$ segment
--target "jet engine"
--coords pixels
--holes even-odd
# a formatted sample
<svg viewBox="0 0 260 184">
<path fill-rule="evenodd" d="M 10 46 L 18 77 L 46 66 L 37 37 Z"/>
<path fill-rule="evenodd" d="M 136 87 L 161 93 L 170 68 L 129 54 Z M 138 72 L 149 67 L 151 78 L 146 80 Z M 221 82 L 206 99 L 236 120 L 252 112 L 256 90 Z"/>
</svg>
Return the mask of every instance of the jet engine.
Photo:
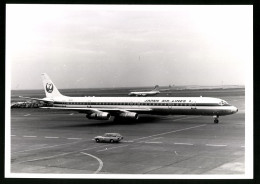
<svg viewBox="0 0 260 184">
<path fill-rule="evenodd" d="M 104 120 L 109 120 L 111 116 L 109 113 L 105 112 L 99 112 L 95 113 L 88 114 L 85 116 L 89 119 Z"/>
<path fill-rule="evenodd" d="M 137 121 L 138 117 L 138 114 L 133 112 L 123 112 L 125 113 L 121 113 L 119 116 L 119 117 L 132 119 L 136 119 Z"/>
</svg>

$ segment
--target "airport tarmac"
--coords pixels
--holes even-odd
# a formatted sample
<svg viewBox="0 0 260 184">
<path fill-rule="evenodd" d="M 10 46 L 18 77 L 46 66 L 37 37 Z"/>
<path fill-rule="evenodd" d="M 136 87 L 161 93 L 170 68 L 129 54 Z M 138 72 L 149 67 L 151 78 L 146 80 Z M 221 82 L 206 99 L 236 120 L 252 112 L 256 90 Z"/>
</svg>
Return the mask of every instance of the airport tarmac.
<svg viewBox="0 0 260 184">
<path fill-rule="evenodd" d="M 221 91 L 210 92 L 200 91 L 205 96 L 219 97 L 225 100 L 239 109 L 238 113 L 227 116 L 223 116 L 219 118 L 219 124 L 214 124 L 212 116 L 165 116 L 141 115 L 138 121 L 128 121 L 122 120 L 114 122 L 112 118 L 107 121 L 87 119 L 84 114 L 80 114 L 72 111 L 57 111 L 33 108 L 11 109 L 11 173 L 39 173 L 78 174 L 176 174 L 245 174 L 245 105 L 244 88 L 235 92 L 232 90 L 223 94 Z M 120 143 L 96 143 L 93 139 L 96 135 L 101 135 L 108 132 L 117 132 L 125 137 Z"/>
</svg>

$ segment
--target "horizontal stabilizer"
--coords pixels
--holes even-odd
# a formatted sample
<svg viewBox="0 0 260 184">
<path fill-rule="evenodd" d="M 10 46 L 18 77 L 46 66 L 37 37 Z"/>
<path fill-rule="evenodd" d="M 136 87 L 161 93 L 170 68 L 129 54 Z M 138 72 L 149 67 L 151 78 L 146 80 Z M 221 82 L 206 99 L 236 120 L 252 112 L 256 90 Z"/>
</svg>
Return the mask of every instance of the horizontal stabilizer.
<svg viewBox="0 0 260 184">
<path fill-rule="evenodd" d="M 19 96 L 19 98 L 31 100 L 33 100 L 45 102 L 53 102 L 53 100 L 47 99 L 34 98 L 28 97 Z"/>
</svg>

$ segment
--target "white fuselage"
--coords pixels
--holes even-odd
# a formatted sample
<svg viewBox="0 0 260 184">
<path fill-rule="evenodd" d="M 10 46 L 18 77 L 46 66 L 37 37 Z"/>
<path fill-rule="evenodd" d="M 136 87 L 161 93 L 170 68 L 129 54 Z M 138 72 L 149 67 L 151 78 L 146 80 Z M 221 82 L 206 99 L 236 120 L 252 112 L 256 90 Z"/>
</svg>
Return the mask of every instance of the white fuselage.
<svg viewBox="0 0 260 184">
<path fill-rule="evenodd" d="M 52 98 L 53 103 L 53 107 L 57 107 L 67 109 L 85 109 L 83 108 L 92 109 L 96 109 L 104 112 L 108 112 L 112 115 L 114 115 L 116 110 L 135 112 L 139 114 L 152 114 L 163 115 L 168 114 L 177 115 L 207 115 L 220 116 L 232 114 L 238 111 L 236 107 L 230 105 L 226 102 L 218 98 L 202 97 L 69 97 L 63 96 L 61 97 Z"/>
<path fill-rule="evenodd" d="M 161 93 L 158 91 L 148 91 L 146 92 L 131 92 L 127 95 L 132 96 L 151 96 Z"/>
</svg>

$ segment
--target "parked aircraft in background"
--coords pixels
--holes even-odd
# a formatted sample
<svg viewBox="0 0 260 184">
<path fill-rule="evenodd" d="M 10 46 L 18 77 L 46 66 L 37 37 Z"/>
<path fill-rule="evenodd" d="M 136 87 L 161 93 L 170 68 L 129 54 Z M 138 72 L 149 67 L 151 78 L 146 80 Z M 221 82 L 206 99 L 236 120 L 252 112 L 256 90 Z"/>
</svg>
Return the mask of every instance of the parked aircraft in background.
<svg viewBox="0 0 260 184">
<path fill-rule="evenodd" d="M 150 91 L 135 92 L 131 92 L 127 95 L 132 96 L 152 96 L 156 95 L 160 93 L 159 88 L 159 86 L 157 85 L 154 87 L 155 88 Z"/>
<path fill-rule="evenodd" d="M 239 110 L 235 107 L 230 105 L 225 101 L 221 99 L 217 98 L 203 97 L 71 97 L 62 95 L 58 90 L 46 73 L 42 74 L 43 86 L 45 91 L 46 97 L 41 99 L 36 98 L 22 97 L 23 98 L 35 100 L 47 103 L 51 107 L 40 107 L 42 108 L 66 110 L 72 110 L 77 111 L 81 113 L 85 113 L 88 119 L 107 120 L 112 116 L 133 119 L 138 119 L 139 114 L 164 115 L 204 115 L 213 116 L 214 120 L 214 124 L 219 122 L 218 118 L 221 116 L 233 114 Z"/>
</svg>

